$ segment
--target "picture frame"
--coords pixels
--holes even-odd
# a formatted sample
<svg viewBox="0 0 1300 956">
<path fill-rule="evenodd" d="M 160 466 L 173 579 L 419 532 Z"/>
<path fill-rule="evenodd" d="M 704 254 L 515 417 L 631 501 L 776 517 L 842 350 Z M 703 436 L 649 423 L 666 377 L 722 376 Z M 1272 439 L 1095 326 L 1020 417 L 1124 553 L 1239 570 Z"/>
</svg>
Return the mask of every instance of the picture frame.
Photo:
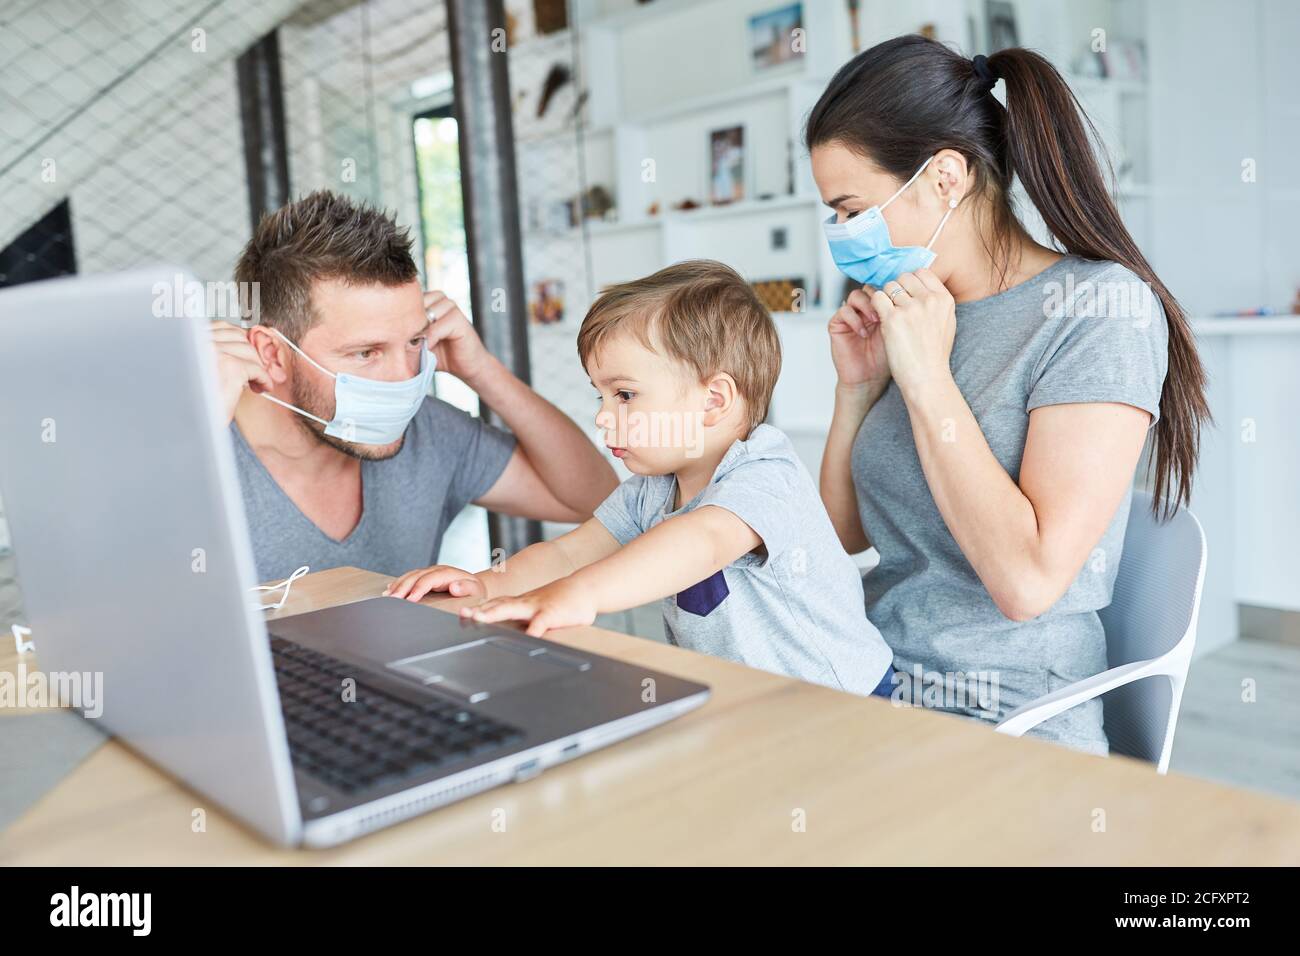
<svg viewBox="0 0 1300 956">
<path fill-rule="evenodd" d="M 745 135 L 744 124 L 709 131 L 709 167 L 708 195 L 712 205 L 723 205 L 743 200 L 747 191 Z"/>
<path fill-rule="evenodd" d="M 1019 46 L 1018 31 L 1014 4 L 1008 0 L 986 0 L 986 30 L 987 50 L 990 55 L 1002 49 Z"/>
<path fill-rule="evenodd" d="M 765 74 L 771 71 L 797 67 L 802 61 L 804 51 L 799 48 L 792 31 L 804 29 L 802 1 L 783 4 L 748 18 L 748 32 L 751 72 L 755 74 Z"/>
</svg>

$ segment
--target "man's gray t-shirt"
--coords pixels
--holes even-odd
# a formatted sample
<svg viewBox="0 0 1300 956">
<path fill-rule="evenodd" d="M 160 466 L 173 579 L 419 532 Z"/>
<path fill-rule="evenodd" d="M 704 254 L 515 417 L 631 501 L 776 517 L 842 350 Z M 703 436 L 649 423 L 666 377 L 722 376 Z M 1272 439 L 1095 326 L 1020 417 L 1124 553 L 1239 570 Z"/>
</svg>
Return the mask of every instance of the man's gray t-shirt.
<svg viewBox="0 0 1300 956">
<path fill-rule="evenodd" d="M 479 498 L 491 488 L 506 467 L 515 447 L 515 438 L 438 399 L 428 397 L 408 427 L 402 448 L 390 460 L 361 462 L 363 509 L 358 525 L 340 542 L 329 537 L 296 507 L 257 458 L 233 421 L 230 427 L 259 580 L 279 581 L 304 564 L 314 572 L 340 566 L 354 566 L 393 576 L 435 563 L 445 528 L 467 503 Z"/>
<path fill-rule="evenodd" d="M 810 477 L 784 433 L 769 425 L 759 425 L 746 440 L 733 443 L 707 486 L 693 499 L 674 511 L 676 476 L 631 476 L 596 510 L 595 517 L 622 546 L 665 520 L 710 505 L 725 509 L 743 520 L 763 541 L 763 553 L 749 552 L 708 579 L 663 600 L 666 633 L 672 644 L 854 693 L 870 694 L 888 669 L 892 653 L 864 614 L 862 584 L 857 567 L 841 546 Z"/>
<path fill-rule="evenodd" d="M 893 650 L 895 668 L 910 674 L 919 665 L 927 676 L 997 672 L 999 718 L 1024 703 L 1107 669 L 1105 637 L 1096 611 L 1110 604 L 1130 503 L 1126 497 L 1074 583 L 1048 611 L 1028 622 L 1016 623 L 1002 615 L 951 534 L 935 504 L 918 459 L 907 408 L 893 382 L 864 420 L 852 450 L 852 469 L 863 526 L 881 561 L 864 579 L 868 613 Z M 1065 257 L 1029 281 L 992 297 L 956 305 L 956 330 L 949 366 L 994 456 L 1017 482 L 1032 409 L 1068 403 L 1125 403 L 1149 412 L 1155 422 L 1167 364 L 1167 325 L 1158 298 L 1131 272 L 1118 264 Z M 1093 700 L 1043 723 L 1031 733 L 1086 751 L 1107 753 L 1100 700 Z M 978 705 L 951 709 L 977 717 Z"/>
</svg>

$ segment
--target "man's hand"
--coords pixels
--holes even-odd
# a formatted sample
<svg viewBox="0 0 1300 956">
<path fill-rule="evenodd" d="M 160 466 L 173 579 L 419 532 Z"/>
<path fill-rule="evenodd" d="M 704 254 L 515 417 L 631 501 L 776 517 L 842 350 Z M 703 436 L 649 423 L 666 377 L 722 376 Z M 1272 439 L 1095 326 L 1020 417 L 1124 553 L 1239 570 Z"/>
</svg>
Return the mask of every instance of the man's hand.
<svg viewBox="0 0 1300 956">
<path fill-rule="evenodd" d="M 436 355 L 438 369 L 452 374 L 472 386 L 492 359 L 473 326 L 455 302 L 438 290 L 424 292 L 424 303 L 426 314 L 432 322 L 428 337 L 429 347 Z"/>
<path fill-rule="evenodd" d="M 272 389 L 273 384 L 254 349 L 248 340 L 246 331 L 223 320 L 212 320 L 209 326 L 216 359 L 221 402 L 227 424 L 233 420 L 236 407 L 245 388 L 252 388 L 254 392 Z"/>
<path fill-rule="evenodd" d="M 471 573 L 452 566 L 436 565 L 431 567 L 409 571 L 388 585 L 382 595 L 418 602 L 430 592 L 445 592 L 454 597 L 486 596 L 486 589 L 478 577 Z"/>
<path fill-rule="evenodd" d="M 594 622 L 597 611 L 594 597 L 589 590 L 574 584 L 571 578 L 566 578 L 518 596 L 497 598 L 472 608 L 461 608 L 461 616 L 482 623 L 492 623 L 510 620 L 524 620 L 529 622 L 525 632 L 530 636 L 541 637 L 549 630 L 562 627 L 588 625 Z"/>
</svg>

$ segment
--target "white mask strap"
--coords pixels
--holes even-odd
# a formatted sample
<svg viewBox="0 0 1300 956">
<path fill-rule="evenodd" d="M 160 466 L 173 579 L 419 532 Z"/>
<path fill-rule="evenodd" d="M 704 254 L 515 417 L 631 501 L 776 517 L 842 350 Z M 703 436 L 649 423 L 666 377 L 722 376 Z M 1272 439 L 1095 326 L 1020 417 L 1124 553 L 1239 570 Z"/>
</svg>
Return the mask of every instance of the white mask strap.
<svg viewBox="0 0 1300 956">
<path fill-rule="evenodd" d="M 925 170 L 934 157 L 929 157 L 921 166 L 908 181 L 901 186 L 886 202 L 879 207 L 882 210 L 890 204 L 910 186 Z"/>
<path fill-rule="evenodd" d="M 269 330 L 273 332 L 300 355 L 320 371 L 336 379 L 337 377 L 336 373 L 326 369 L 314 360 L 302 350 L 299 346 L 289 339 L 281 332 L 277 329 L 268 326 Z"/>
<path fill-rule="evenodd" d="M 284 593 L 279 600 L 270 604 L 258 604 L 258 608 L 264 610 L 276 610 L 282 608 L 287 601 L 292 584 L 297 580 L 309 572 L 309 566 L 301 566 L 296 570 L 284 581 L 278 584 L 251 587 L 251 591 L 267 591 L 272 592 L 283 589 Z"/>
<path fill-rule="evenodd" d="M 258 392 L 260 396 L 277 404 L 283 407 L 298 413 L 323 425 L 328 426 L 329 422 L 302 409 L 289 403 L 283 401 L 265 392 Z"/>
<path fill-rule="evenodd" d="M 329 422 L 298 407 L 283 401 L 265 392 L 257 392 L 260 396 L 290 410 L 298 413 L 323 425 L 328 426 Z M 268 326 L 269 331 L 273 332 L 300 355 L 319 370 L 336 379 L 337 375 L 319 365 L 298 346 L 277 329 Z"/>
<path fill-rule="evenodd" d="M 955 209 L 957 205 L 957 199 L 949 199 L 949 207 L 932 236 L 926 245 L 925 249 L 930 249 L 938 237 L 944 226 Z"/>
</svg>

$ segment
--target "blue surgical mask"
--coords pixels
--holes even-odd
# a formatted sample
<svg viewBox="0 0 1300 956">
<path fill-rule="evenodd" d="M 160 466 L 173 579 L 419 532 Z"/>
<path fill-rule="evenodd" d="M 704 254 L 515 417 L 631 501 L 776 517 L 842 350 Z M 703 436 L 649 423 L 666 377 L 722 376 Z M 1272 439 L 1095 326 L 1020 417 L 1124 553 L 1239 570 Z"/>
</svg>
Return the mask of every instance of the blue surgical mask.
<svg viewBox="0 0 1300 956">
<path fill-rule="evenodd" d="M 927 159 L 912 177 L 882 205 L 874 206 L 843 222 L 838 222 L 833 214 L 824 224 L 824 231 L 835 263 L 842 273 L 859 283 L 880 289 L 903 274 L 927 267 L 934 261 L 935 255 L 931 248 L 957 204 L 955 199 L 950 200 L 948 209 L 925 247 L 913 246 L 898 247 L 893 245 L 882 211 L 909 187 L 922 173 L 931 161 Z"/>
<path fill-rule="evenodd" d="M 314 366 L 335 379 L 335 417 L 328 422 L 308 412 L 265 393 L 259 393 L 265 398 L 324 425 L 324 433 L 352 443 L 374 445 L 390 444 L 401 437 L 427 396 L 436 366 L 436 357 L 426 348 L 421 348 L 420 371 L 411 379 L 391 382 L 364 378 L 345 373 L 335 373 L 321 366 L 278 330 L 272 329 L 295 351 Z"/>
</svg>

